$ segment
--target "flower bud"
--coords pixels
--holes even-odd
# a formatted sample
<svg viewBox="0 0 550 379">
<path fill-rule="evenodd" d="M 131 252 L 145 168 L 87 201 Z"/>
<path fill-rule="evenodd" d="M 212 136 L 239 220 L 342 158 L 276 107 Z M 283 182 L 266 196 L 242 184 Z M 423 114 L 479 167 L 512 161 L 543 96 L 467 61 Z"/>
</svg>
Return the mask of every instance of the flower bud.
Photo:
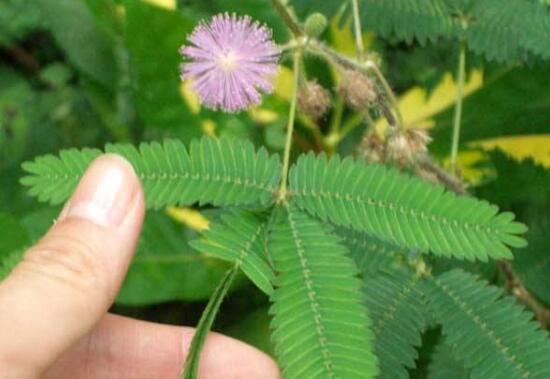
<svg viewBox="0 0 550 379">
<path fill-rule="evenodd" d="M 300 87 L 298 95 L 298 107 L 300 111 L 311 118 L 316 121 L 320 119 L 327 111 L 331 104 L 331 97 L 329 91 L 327 90 L 315 81 L 308 81 Z"/>
<path fill-rule="evenodd" d="M 328 22 L 326 18 L 323 14 L 317 12 L 308 16 L 305 22 L 304 27 L 305 33 L 309 36 L 315 38 L 319 37 L 323 33 L 327 26 Z"/>
<path fill-rule="evenodd" d="M 375 85 L 369 77 L 356 70 L 345 70 L 341 72 L 342 76 L 338 89 L 339 93 L 343 96 L 347 104 L 354 108 L 359 110 L 363 109 L 376 101 L 378 96 L 377 95 Z"/>
</svg>

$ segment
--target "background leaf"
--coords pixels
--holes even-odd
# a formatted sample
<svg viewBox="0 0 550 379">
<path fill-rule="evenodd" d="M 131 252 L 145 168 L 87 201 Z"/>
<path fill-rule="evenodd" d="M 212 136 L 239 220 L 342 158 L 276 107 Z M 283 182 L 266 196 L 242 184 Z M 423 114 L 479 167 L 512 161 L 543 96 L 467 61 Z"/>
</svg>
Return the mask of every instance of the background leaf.
<svg viewBox="0 0 550 379">
<path fill-rule="evenodd" d="M 125 2 L 126 16 L 125 41 L 129 51 L 134 78 L 133 92 L 139 114 L 145 123 L 161 130 L 164 135 L 176 136 L 186 142 L 201 134 L 199 119 L 189 111 L 180 94 L 179 68 L 181 61 L 178 51 L 197 21 L 188 14 L 165 9 L 137 0 L 129 0 Z"/>
</svg>

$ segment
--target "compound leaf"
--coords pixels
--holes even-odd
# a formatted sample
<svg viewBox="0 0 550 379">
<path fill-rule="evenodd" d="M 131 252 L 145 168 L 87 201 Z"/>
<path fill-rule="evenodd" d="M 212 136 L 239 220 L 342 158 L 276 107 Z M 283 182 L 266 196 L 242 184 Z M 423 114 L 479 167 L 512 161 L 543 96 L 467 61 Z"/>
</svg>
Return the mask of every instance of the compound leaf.
<svg viewBox="0 0 550 379">
<path fill-rule="evenodd" d="M 509 297 L 503 297 L 500 289 L 489 285 L 475 276 L 457 269 L 426 281 L 425 290 L 431 307 L 437 319 L 442 325 L 446 341 L 452 348 L 457 358 L 464 363 L 467 368 L 471 369 L 471 377 L 475 379 L 524 378 L 541 379 L 550 377 L 550 343 L 547 332 L 541 330 L 536 322 L 532 321 L 533 315 Z"/>
<path fill-rule="evenodd" d="M 191 242 L 191 246 L 204 253 L 234 263 L 236 267 L 241 269 L 255 285 L 268 295 L 273 294 L 274 273 L 267 260 L 265 253 L 265 222 L 256 215 L 247 211 L 235 211 L 222 216 L 221 222 L 214 224 L 209 230 L 205 231 L 200 239 Z"/>
<path fill-rule="evenodd" d="M 162 144 L 155 142 L 141 144 L 139 150 L 130 145 L 120 144 L 106 145 L 105 152 L 122 155 L 132 164 L 143 185 L 148 208 L 158 209 L 168 205 L 190 205 L 194 203 L 220 205 L 270 204 L 273 199 L 273 192 L 280 175 L 279 161 L 278 156 L 270 156 L 264 148 L 256 152 L 251 142 L 223 139 L 205 138 L 192 141 L 189 151 L 180 141 L 168 140 Z M 71 149 L 61 151 L 59 156 L 47 155 L 23 164 L 23 169 L 30 174 L 22 179 L 23 184 L 30 187 L 29 193 L 42 201 L 58 204 L 66 200 L 75 188 L 80 178 L 92 160 L 100 155 L 102 151 L 95 149 L 87 149 L 81 150 Z"/>
<path fill-rule="evenodd" d="M 383 1 L 373 0 L 364 0 L 360 2 L 361 16 L 363 21 L 367 27 L 371 27 L 377 32 L 386 37 L 394 37 L 409 42 L 416 38 L 422 45 L 427 41 L 433 42 L 441 37 L 449 36 L 452 32 L 454 28 L 454 21 L 449 9 L 443 0 L 418 0 L 414 1 L 406 0 L 387 0 Z"/>
<path fill-rule="evenodd" d="M 380 271 L 384 271 L 394 267 L 396 262 L 400 259 L 404 257 L 403 251 L 390 244 L 370 236 L 364 232 L 360 232 L 340 227 L 336 229 L 337 234 L 343 244 L 347 247 L 357 266 L 364 277 L 378 274 Z"/>
<path fill-rule="evenodd" d="M 378 372 L 376 359 L 373 353 L 372 333 L 369 329 L 370 323 L 365 305 L 361 302 L 361 282 L 356 276 L 358 271 L 347 251 L 331 233 L 331 229 L 298 210 L 291 207 L 279 210 L 269 232 L 268 247 L 277 274 L 275 291 L 272 297 L 273 304 L 270 311 L 273 315 L 272 336 L 285 379 L 336 378 L 373 378 Z"/>
<path fill-rule="evenodd" d="M 498 207 L 483 201 L 468 197 L 459 197 L 441 187 L 423 181 L 378 164 L 369 165 L 349 158 L 342 160 L 337 156 L 329 160 L 324 154 L 317 158 L 311 153 L 300 157 L 290 172 L 290 187 L 293 202 L 301 208 L 318 217 L 352 229 L 364 231 L 376 237 L 401 247 L 421 251 L 430 251 L 437 255 L 450 256 L 461 259 L 485 261 L 489 258 L 512 258 L 508 245 L 521 248 L 526 242 L 516 235 L 526 231 L 525 225 L 513 221 L 514 215 L 506 212 L 498 214 Z"/>
<path fill-rule="evenodd" d="M 379 378 L 397 379 L 401 378 L 408 379 L 407 368 L 413 368 L 418 355 L 416 349 L 421 343 L 421 333 L 426 325 L 424 297 L 419 288 L 420 277 L 409 270 L 400 270 L 390 270 L 386 273 L 365 278 L 365 293 L 366 303 L 372 319 L 372 327 L 375 338 L 375 353 L 379 360 L 380 372 Z"/>
</svg>

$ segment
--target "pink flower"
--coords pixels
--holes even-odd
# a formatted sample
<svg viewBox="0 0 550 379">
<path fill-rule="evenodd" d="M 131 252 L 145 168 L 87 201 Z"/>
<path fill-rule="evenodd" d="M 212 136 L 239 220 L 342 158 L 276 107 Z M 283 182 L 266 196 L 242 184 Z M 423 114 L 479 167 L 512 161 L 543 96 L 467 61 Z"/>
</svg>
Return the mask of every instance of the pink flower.
<svg viewBox="0 0 550 379">
<path fill-rule="evenodd" d="M 180 53 L 189 60 L 181 66 L 181 80 L 192 79 L 192 84 L 202 103 L 206 106 L 213 109 L 221 109 L 227 112 L 235 112 L 260 103 L 261 99 L 260 91 L 269 94 L 273 89 L 273 80 L 278 68 L 277 64 L 280 52 L 276 45 L 271 38 L 272 34 L 270 29 L 252 21 L 249 16 L 239 17 L 225 13 L 214 16 L 210 22 L 199 24 L 188 38 L 189 46 L 181 46 Z"/>
</svg>

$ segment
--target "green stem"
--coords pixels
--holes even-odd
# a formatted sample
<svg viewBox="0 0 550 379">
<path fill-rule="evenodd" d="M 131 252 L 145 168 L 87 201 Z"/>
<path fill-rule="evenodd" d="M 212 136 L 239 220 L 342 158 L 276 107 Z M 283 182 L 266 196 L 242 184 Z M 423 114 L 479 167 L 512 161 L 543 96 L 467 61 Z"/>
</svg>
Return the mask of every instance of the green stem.
<svg viewBox="0 0 550 379">
<path fill-rule="evenodd" d="M 287 26 L 293 34 L 297 37 L 301 37 L 305 35 L 301 27 L 290 12 L 285 4 L 283 4 L 281 0 L 270 0 L 273 7 L 279 14 Z"/>
<path fill-rule="evenodd" d="M 195 334 L 191 343 L 189 351 L 185 364 L 185 369 L 181 376 L 182 379 L 198 379 L 198 371 L 200 355 L 203 346 L 222 302 L 231 286 L 236 275 L 239 269 L 239 265 L 236 265 L 228 270 L 214 291 L 205 309 L 197 326 Z"/>
<path fill-rule="evenodd" d="M 278 200 L 282 202 L 286 199 L 287 193 L 288 172 L 290 159 L 290 153 L 292 142 L 293 132 L 296 113 L 297 97 L 300 74 L 301 51 L 294 51 L 293 68 L 294 76 L 292 94 L 289 115 L 286 138 L 284 153 L 283 168 L 282 167 L 281 183 L 278 196 Z"/>
<path fill-rule="evenodd" d="M 457 96 L 455 105 L 453 127 L 451 154 L 451 172 L 454 176 L 456 174 L 458 149 L 459 144 L 461 123 L 463 99 L 464 92 L 465 72 L 466 46 L 464 42 L 460 44 L 457 78 Z"/>
<path fill-rule="evenodd" d="M 351 0 L 352 4 L 354 21 L 354 27 L 358 59 L 361 63 L 363 61 L 364 53 L 364 46 L 362 36 L 362 31 L 360 19 L 359 10 L 358 0 Z"/>
<path fill-rule="evenodd" d="M 342 96 L 338 96 L 335 103 L 334 110 L 333 114 L 332 115 L 330 127 L 330 134 L 334 134 L 338 133 L 341 125 L 344 109 L 345 102 L 343 97 Z"/>
</svg>

